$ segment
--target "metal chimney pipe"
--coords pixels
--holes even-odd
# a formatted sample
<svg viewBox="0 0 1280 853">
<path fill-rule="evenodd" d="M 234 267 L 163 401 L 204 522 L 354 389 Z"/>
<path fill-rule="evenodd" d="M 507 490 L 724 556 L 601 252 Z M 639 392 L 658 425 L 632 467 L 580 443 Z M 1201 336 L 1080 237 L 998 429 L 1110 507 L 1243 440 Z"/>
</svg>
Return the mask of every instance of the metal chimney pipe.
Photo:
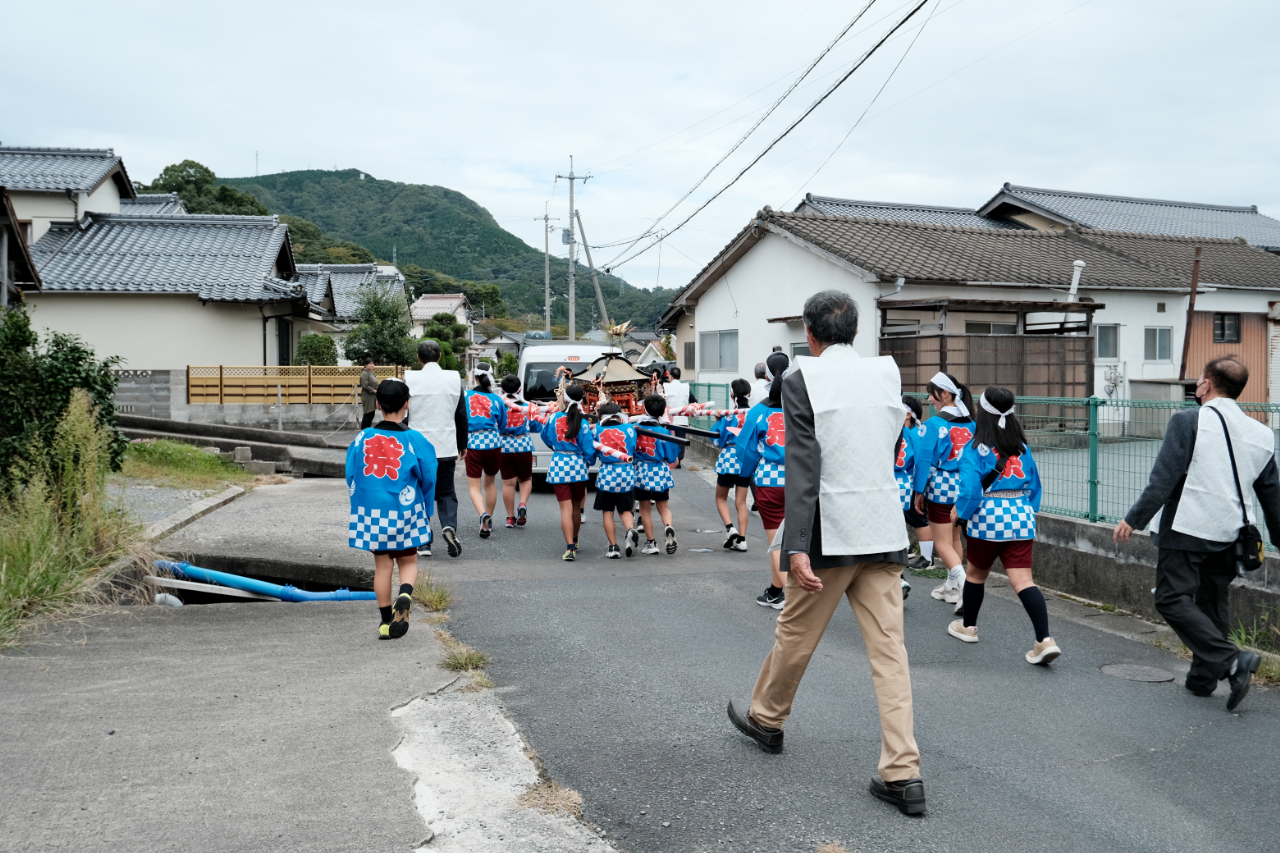
<svg viewBox="0 0 1280 853">
<path fill-rule="evenodd" d="M 1073 302 L 1076 301 L 1077 292 L 1083 269 L 1086 267 L 1086 262 L 1078 259 L 1073 262 L 1073 274 L 1069 293 Z"/>
</svg>

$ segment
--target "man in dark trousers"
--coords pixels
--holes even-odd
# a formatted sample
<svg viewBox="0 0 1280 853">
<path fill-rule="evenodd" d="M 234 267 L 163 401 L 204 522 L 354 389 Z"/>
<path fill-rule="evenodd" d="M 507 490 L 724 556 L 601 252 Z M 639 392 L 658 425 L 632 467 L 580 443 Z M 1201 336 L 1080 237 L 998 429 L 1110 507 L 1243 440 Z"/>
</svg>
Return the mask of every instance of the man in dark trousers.
<svg viewBox="0 0 1280 853">
<path fill-rule="evenodd" d="M 404 380 L 411 392 L 408 426 L 422 433 L 431 443 L 437 455 L 437 475 L 435 489 L 437 512 L 449 556 L 457 558 L 462 552 L 462 546 L 456 535 L 458 505 L 454 482 L 457 461 L 465 458 L 468 434 L 468 423 L 465 406 L 464 381 L 459 372 L 442 369 L 439 364 L 442 352 L 439 342 L 426 338 L 418 344 L 417 354 L 421 369 L 405 372 Z M 428 546 L 419 550 L 420 554 L 431 555 Z"/>
<path fill-rule="evenodd" d="M 727 712 L 734 725 L 768 752 L 782 752 L 783 727 L 808 662 L 842 598 L 847 598 L 855 614 L 869 659 L 882 733 L 879 773 L 871 778 L 870 793 L 909 815 L 923 814 L 926 807 L 919 752 L 913 733 L 912 691 L 904 638 L 901 578 L 909 546 L 893 469 L 895 445 L 902 428 L 901 379 L 891 357 L 863 358 L 852 348 L 858 317 L 857 305 L 844 291 L 828 290 L 814 295 L 805 303 L 803 315 L 811 357 L 797 357 L 783 384 L 784 435 L 768 437 L 786 443 L 785 522 L 774 538 L 784 556 L 780 567 L 788 572 L 784 608 L 777 621 L 774 646 L 761 667 L 747 714 L 730 701 Z"/>
<path fill-rule="evenodd" d="M 363 416 L 360 429 L 366 429 L 372 426 L 376 408 L 376 394 L 379 382 L 374 372 L 374 359 L 370 357 L 365 359 L 363 368 L 359 377 L 360 393 L 363 410 Z"/>
<path fill-rule="evenodd" d="M 1280 476 L 1274 456 L 1274 439 L 1269 427 L 1245 414 L 1235 402 L 1248 381 L 1248 370 L 1234 355 L 1208 362 L 1195 388 L 1200 409 L 1180 411 L 1171 417 L 1146 489 L 1114 531 L 1113 540 L 1127 544 L 1133 531 L 1153 522 L 1151 540 L 1158 547 L 1155 607 L 1194 655 L 1184 686 L 1198 696 L 1209 697 L 1223 678 L 1231 682 L 1227 710 L 1234 710 L 1244 698 L 1261 658 L 1254 652 L 1237 648 L 1229 638 L 1228 588 L 1237 575 L 1235 541 L 1244 524 L 1239 493 L 1243 493 L 1250 523 L 1254 523 L 1254 500 L 1261 506 L 1273 544 L 1280 542 Z"/>
</svg>

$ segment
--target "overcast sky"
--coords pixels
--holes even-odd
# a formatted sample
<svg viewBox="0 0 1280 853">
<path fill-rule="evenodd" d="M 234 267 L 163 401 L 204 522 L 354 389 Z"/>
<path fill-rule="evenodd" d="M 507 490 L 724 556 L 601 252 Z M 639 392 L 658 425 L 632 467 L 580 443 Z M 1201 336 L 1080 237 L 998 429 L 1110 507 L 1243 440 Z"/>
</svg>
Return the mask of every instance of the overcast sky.
<svg viewBox="0 0 1280 853">
<path fill-rule="evenodd" d="M 164 166 L 190 157 L 229 177 L 264 173 L 310 168 L 359 168 L 378 178 L 451 187 L 484 205 L 504 227 L 541 249 L 544 202 L 565 225 L 568 163 L 594 176 L 576 195 L 593 245 L 620 241 L 643 232 L 721 157 L 860 9 L 866 0 L 605 3 L 225 2 L 215 4 L 70 2 L 14 4 L 4 12 L 6 64 L 17 84 L 6 88 L 0 142 L 8 146 L 115 147 L 134 179 L 149 181 Z M 1007 181 L 1030 186 L 1236 205 L 1254 204 L 1280 218 L 1277 157 L 1280 4 L 1270 0 L 1207 3 L 1176 0 L 931 0 L 913 20 L 736 185 L 662 245 L 618 270 L 635 285 L 683 286 L 763 205 L 790 210 L 807 192 L 863 199 L 976 207 Z M 663 226 L 672 227 L 748 163 L 917 1 L 878 0 L 854 30 L 752 136 Z M 888 78 L 864 120 L 835 150 Z M 593 253 L 601 266 L 619 250 L 602 248 Z"/>
</svg>

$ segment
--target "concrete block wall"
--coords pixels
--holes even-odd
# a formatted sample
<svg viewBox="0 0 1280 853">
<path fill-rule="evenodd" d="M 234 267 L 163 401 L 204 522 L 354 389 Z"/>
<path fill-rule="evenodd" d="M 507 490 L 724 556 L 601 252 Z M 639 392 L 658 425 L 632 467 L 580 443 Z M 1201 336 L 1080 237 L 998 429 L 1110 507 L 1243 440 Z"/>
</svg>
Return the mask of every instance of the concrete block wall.
<svg viewBox="0 0 1280 853">
<path fill-rule="evenodd" d="M 119 413 L 149 417 L 170 418 L 175 399 L 185 405 L 185 371 L 157 370 L 116 370 L 112 372 L 117 379 L 117 387 L 114 399 Z M 173 385 L 173 373 L 180 376 L 176 397 Z"/>
</svg>

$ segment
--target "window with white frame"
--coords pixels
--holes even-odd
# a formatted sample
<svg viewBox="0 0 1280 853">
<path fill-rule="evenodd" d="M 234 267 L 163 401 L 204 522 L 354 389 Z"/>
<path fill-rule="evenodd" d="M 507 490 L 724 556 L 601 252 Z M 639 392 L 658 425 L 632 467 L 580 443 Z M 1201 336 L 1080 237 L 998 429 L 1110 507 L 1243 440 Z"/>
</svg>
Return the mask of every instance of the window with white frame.
<svg viewBox="0 0 1280 853">
<path fill-rule="evenodd" d="M 700 360 L 699 369 L 706 371 L 730 371 L 738 369 L 738 330 L 725 330 L 724 331 L 700 333 L 699 338 Z"/>
<path fill-rule="evenodd" d="M 1144 361 L 1172 361 L 1171 345 L 1172 337 L 1172 327 L 1146 327 L 1144 337 Z"/>
<path fill-rule="evenodd" d="M 1097 350 L 1096 357 L 1100 360 L 1118 360 L 1118 349 L 1119 325 L 1095 325 L 1095 331 L 1097 343 Z"/>
<path fill-rule="evenodd" d="M 793 359 L 799 356 L 811 356 L 811 352 L 808 343 L 793 343 L 791 346 L 791 358 Z"/>
</svg>

